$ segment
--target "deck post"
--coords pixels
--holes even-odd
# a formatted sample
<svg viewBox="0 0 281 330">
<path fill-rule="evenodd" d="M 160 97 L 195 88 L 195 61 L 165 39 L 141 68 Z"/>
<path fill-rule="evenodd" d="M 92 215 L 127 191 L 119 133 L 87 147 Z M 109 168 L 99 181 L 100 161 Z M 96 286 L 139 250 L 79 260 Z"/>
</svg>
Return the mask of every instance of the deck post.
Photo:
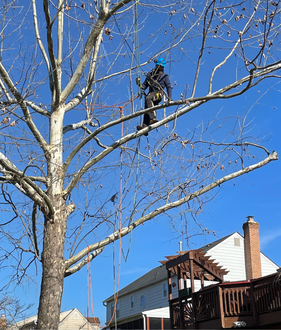
<svg viewBox="0 0 281 330">
<path fill-rule="evenodd" d="M 168 290 L 169 304 L 170 320 L 170 329 L 173 329 L 173 316 L 174 318 L 172 307 L 172 288 L 171 271 L 169 270 L 167 270 L 168 276 Z"/>
<path fill-rule="evenodd" d="M 254 327 L 256 327 L 258 322 L 257 321 L 257 311 L 255 303 L 254 290 L 254 284 L 251 280 L 250 285 L 250 293 L 251 301 L 252 311 Z"/>
<path fill-rule="evenodd" d="M 180 313 L 180 328 L 183 329 L 184 319 L 184 310 L 182 302 L 182 297 L 181 299 L 179 291 L 182 289 L 181 276 L 181 269 L 178 264 L 177 267 L 177 272 L 178 286 L 178 298 Z"/>
<path fill-rule="evenodd" d="M 195 317 L 196 319 L 196 314 L 194 300 L 194 295 L 193 295 L 195 290 L 194 281 L 194 274 L 193 259 L 190 259 L 190 273 L 191 287 L 191 291 L 192 307 L 192 320 L 196 329 L 196 322 Z M 193 258 L 193 253 L 192 256 Z"/>
<path fill-rule="evenodd" d="M 223 300 L 222 289 L 218 284 L 219 296 L 219 302 L 220 312 L 221 324 L 222 328 L 225 328 L 225 320 L 224 313 Z"/>
</svg>

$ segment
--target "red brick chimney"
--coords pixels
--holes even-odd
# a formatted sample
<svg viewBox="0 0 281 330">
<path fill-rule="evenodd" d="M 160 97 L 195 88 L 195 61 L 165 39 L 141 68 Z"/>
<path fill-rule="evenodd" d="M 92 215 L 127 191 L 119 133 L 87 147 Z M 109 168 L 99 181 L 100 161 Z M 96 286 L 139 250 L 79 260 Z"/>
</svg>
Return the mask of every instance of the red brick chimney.
<svg viewBox="0 0 281 330">
<path fill-rule="evenodd" d="M 253 220 L 253 216 L 247 216 L 248 221 L 243 224 L 244 236 L 245 257 L 246 267 L 246 274 L 247 280 L 258 278 L 262 276 L 261 265 L 260 251 L 259 228 L 259 224 Z"/>
</svg>

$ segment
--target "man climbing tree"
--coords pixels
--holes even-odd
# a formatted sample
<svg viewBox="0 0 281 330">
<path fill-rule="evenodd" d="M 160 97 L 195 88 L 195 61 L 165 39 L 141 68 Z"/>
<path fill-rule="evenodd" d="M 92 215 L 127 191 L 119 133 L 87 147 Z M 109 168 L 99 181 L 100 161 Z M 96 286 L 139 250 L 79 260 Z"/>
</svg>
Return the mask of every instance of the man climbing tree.
<svg viewBox="0 0 281 330">
<path fill-rule="evenodd" d="M 144 92 L 149 86 L 149 91 L 145 98 L 145 108 L 150 108 L 154 106 L 159 104 L 162 100 L 165 93 L 165 87 L 167 91 L 166 95 L 169 103 L 172 99 L 172 89 L 170 80 L 168 74 L 163 72 L 166 65 L 164 58 L 160 58 L 156 61 L 156 65 L 154 69 L 148 73 L 144 82 L 141 86 L 141 88 Z M 136 129 L 140 130 L 154 123 L 158 122 L 156 115 L 156 111 L 152 110 L 144 115 L 143 122 L 142 126 L 138 125 Z M 145 133 L 146 137 L 149 133 Z"/>
</svg>

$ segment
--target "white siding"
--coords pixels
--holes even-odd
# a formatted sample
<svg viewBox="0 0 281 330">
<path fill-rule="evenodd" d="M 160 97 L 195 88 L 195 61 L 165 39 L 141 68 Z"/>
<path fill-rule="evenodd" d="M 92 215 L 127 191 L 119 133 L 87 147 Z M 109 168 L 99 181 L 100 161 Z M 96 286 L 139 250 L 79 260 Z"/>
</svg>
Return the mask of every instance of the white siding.
<svg viewBox="0 0 281 330">
<path fill-rule="evenodd" d="M 211 256 L 211 259 L 215 259 L 219 263 L 218 266 L 222 266 L 225 269 L 229 271 L 229 273 L 223 277 L 225 281 L 238 281 L 246 279 L 245 258 L 244 253 L 244 239 L 237 233 L 235 233 L 222 242 L 209 250 L 205 255 Z M 240 239 L 240 246 L 234 245 L 234 239 Z"/>
<path fill-rule="evenodd" d="M 122 319 L 131 317 L 140 314 L 145 311 L 161 308 L 169 306 L 168 301 L 168 297 L 163 297 L 163 283 L 166 281 L 163 281 L 137 291 L 131 294 L 126 295 L 118 298 L 119 310 L 119 317 L 116 319 Z M 175 286 L 172 286 L 172 293 L 174 299 L 178 296 L 178 287 L 177 278 L 175 275 L 172 279 L 172 285 L 174 282 Z M 106 319 L 108 323 L 111 318 L 111 305 L 114 301 L 110 301 L 107 305 L 106 312 Z M 199 280 L 195 280 L 195 291 L 198 291 L 201 287 L 201 283 Z M 143 295 L 146 301 L 145 305 L 142 309 L 140 302 Z M 131 308 L 131 296 L 134 295 L 134 308 Z M 215 282 L 205 281 L 204 284 L 205 286 L 216 283 Z M 187 280 L 187 287 L 190 287 L 190 280 Z M 168 284 L 168 280 L 166 283 Z"/>
<path fill-rule="evenodd" d="M 239 281 L 246 280 L 246 273 L 244 247 L 244 239 L 240 234 L 236 232 L 219 243 L 209 250 L 206 254 L 220 264 L 217 265 L 221 266 L 229 272 L 224 278 L 225 281 Z M 154 284 L 134 291 L 123 296 L 118 299 L 119 307 L 119 315 L 118 319 L 124 319 L 136 316 L 140 317 L 142 312 L 159 308 L 168 307 L 168 297 L 163 297 L 163 286 L 164 280 Z M 261 253 L 262 277 L 276 272 L 278 266 Z M 177 278 L 175 275 L 172 279 L 172 284 L 176 284 L 172 288 L 173 298 L 176 298 L 178 293 L 178 284 Z M 107 308 L 107 323 L 111 318 L 111 305 L 114 301 L 108 301 Z M 199 280 L 195 280 L 195 291 L 198 291 L 201 287 L 201 283 Z M 142 294 L 146 300 L 145 306 L 141 307 L 140 301 Z M 205 281 L 203 286 L 207 286 L 216 283 L 212 281 Z M 134 295 L 134 307 L 131 309 L 131 295 Z M 187 280 L 187 287 L 190 287 L 190 280 Z"/>
<path fill-rule="evenodd" d="M 263 254 L 261 254 L 261 258 L 262 276 L 264 276 L 269 275 L 276 272 L 278 267 L 275 263 L 274 263 L 268 258 Z"/>
<path fill-rule="evenodd" d="M 143 311 L 157 308 L 166 307 L 168 306 L 168 297 L 163 297 L 163 285 L 164 281 L 159 282 L 153 285 L 134 292 L 134 306 L 135 307 L 131 308 L 131 294 L 123 296 L 118 299 L 119 307 L 119 319 L 130 317 L 137 314 L 141 314 Z M 107 322 L 109 322 L 111 318 L 111 305 L 113 301 L 107 303 Z M 145 298 L 145 305 L 141 308 L 141 298 L 143 295 Z M 173 290 L 177 291 L 177 287 Z"/>
<path fill-rule="evenodd" d="M 88 323 L 84 316 L 75 308 L 59 325 L 59 330 L 84 330 L 88 329 Z M 89 329 L 91 330 L 95 329 L 94 328 L 90 323 L 89 325 Z M 100 328 L 95 328 L 97 329 L 99 329 Z"/>
<path fill-rule="evenodd" d="M 237 233 L 235 233 L 222 242 L 209 250 L 206 254 L 212 258 L 210 259 L 215 259 L 219 266 L 223 266 L 229 273 L 223 277 L 225 281 L 237 281 L 246 280 L 246 268 L 245 263 L 244 242 L 244 238 Z M 269 259 L 261 253 L 262 276 L 268 275 L 276 272 L 276 265 Z M 235 239 L 240 241 L 240 246 L 234 245 Z"/>
</svg>

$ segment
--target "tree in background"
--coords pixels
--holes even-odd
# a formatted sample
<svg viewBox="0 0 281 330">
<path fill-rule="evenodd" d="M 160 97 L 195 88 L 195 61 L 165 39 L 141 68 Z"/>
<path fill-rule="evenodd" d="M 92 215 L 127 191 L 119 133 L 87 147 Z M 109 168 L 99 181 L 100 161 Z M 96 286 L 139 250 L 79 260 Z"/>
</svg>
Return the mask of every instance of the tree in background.
<svg viewBox="0 0 281 330">
<path fill-rule="evenodd" d="M 22 305 L 21 305 L 19 301 L 13 297 L 9 296 L 1 296 L 0 301 L 0 310 L 1 314 L 0 321 L 0 329 L 5 329 L 13 323 L 14 323 L 16 318 L 21 317 L 25 317 L 26 313 L 31 306 L 31 305 L 26 306 Z"/>
<path fill-rule="evenodd" d="M 31 1 L 27 4 L 14 0 L 3 0 L 1 11 L 1 59 L 0 63 L 1 111 L 1 146 L 0 159 L 1 205 L 5 214 L 0 223 L 1 245 L 0 263 L 3 269 L 9 263 L 9 284 L 15 281 L 18 285 L 34 264 L 42 266 L 42 279 L 38 318 L 38 329 L 58 329 L 64 278 L 75 273 L 102 252 L 104 247 L 126 235 L 141 224 L 163 214 L 171 219 L 171 225 L 176 227 L 179 219 L 184 232 L 191 216 L 196 222 L 196 216 L 222 184 L 261 167 L 278 158 L 277 153 L 269 151 L 250 133 L 248 119 L 241 116 L 214 117 L 210 121 L 201 123 L 201 117 L 195 125 L 189 122 L 189 112 L 207 108 L 205 104 L 233 104 L 233 100 L 270 78 L 279 78 L 275 73 L 281 66 L 278 56 L 278 42 L 280 35 L 279 2 L 254 1 L 232 2 L 203 1 L 197 4 L 183 0 L 173 3 L 169 1 L 137 2 L 126 0 L 114 3 L 105 0 L 89 1 Z M 171 69 L 180 66 L 182 74 L 174 83 L 173 101 L 153 107 L 157 112 L 166 114 L 156 123 L 140 131 L 135 130 L 143 114 L 152 109 L 141 109 L 136 98 L 138 91 L 134 81 L 154 66 L 153 60 L 164 56 Z M 148 139 L 141 137 L 149 132 Z"/>
</svg>

